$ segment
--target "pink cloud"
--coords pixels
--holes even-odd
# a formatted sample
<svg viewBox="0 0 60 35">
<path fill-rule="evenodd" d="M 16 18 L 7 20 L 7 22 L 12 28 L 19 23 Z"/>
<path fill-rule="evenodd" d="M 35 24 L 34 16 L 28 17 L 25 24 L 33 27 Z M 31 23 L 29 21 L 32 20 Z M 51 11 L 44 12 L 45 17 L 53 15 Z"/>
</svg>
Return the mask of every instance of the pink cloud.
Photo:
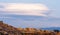
<svg viewBox="0 0 60 35">
<path fill-rule="evenodd" d="M 49 10 L 48 7 L 43 4 L 33 4 L 21 3 L 0 3 L 0 5 L 3 5 L 5 7 L 1 9 L 0 8 L 0 12 L 2 10 L 3 11 L 11 14 L 22 15 L 30 15 L 41 16 L 45 16 L 47 15 L 43 13 L 45 13 Z"/>
</svg>

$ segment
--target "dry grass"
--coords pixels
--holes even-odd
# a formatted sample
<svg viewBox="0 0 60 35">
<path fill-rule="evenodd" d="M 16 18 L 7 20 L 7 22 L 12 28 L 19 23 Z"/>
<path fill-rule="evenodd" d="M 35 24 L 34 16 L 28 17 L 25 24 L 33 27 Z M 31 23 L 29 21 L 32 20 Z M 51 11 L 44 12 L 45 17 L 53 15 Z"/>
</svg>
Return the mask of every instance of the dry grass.
<svg viewBox="0 0 60 35">
<path fill-rule="evenodd" d="M 3 33 L 4 35 L 5 32 L 11 35 L 17 35 L 18 34 L 19 35 L 21 34 L 30 35 L 28 34 L 33 35 L 60 35 L 60 32 L 49 31 L 47 30 L 43 30 L 32 28 L 16 28 L 10 25 L 6 24 L 2 22 L 0 22 L 0 33 Z"/>
</svg>

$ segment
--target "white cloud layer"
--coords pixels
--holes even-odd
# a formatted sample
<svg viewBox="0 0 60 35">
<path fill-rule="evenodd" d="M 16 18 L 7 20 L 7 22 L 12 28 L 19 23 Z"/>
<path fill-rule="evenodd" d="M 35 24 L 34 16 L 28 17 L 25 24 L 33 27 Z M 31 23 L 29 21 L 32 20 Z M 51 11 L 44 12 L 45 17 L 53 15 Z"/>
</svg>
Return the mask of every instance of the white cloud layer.
<svg viewBox="0 0 60 35">
<path fill-rule="evenodd" d="M 1 12 L 1 10 L 7 13 L 19 15 L 29 15 L 42 16 L 46 16 L 45 12 L 46 14 L 49 9 L 48 8 L 48 7 L 43 4 L 31 4 L 27 3 L 29 4 L 25 3 L 0 3 L 0 5 L 1 7 L 2 5 L 2 9 L 0 6 L 0 10 Z"/>
</svg>

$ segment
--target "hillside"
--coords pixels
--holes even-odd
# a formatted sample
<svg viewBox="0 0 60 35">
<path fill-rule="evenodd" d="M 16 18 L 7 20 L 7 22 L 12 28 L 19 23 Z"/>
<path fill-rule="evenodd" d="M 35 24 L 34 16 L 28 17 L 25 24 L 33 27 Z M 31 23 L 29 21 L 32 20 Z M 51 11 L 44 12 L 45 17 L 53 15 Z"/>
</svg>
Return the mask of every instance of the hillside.
<svg viewBox="0 0 60 35">
<path fill-rule="evenodd" d="M 3 23 L 3 21 L 0 21 L 0 35 L 58 35 L 56 34 L 60 32 L 49 31 L 47 30 L 43 30 L 39 29 L 41 30 L 34 28 L 17 28 L 7 24 Z"/>
</svg>

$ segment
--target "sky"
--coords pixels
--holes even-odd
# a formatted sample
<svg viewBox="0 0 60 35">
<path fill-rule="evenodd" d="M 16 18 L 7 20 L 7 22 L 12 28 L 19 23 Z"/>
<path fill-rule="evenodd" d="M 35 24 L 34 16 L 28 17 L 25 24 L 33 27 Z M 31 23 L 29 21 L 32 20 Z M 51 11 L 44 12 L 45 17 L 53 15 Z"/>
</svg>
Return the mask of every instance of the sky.
<svg viewBox="0 0 60 35">
<path fill-rule="evenodd" d="M 28 27 L 35 28 L 40 28 L 53 27 L 60 27 L 60 4 L 59 6 L 60 2 L 59 3 L 60 0 L 0 0 L 0 21 L 2 21 L 7 24 L 11 25 L 15 27 L 20 27 L 24 28 Z"/>
</svg>

